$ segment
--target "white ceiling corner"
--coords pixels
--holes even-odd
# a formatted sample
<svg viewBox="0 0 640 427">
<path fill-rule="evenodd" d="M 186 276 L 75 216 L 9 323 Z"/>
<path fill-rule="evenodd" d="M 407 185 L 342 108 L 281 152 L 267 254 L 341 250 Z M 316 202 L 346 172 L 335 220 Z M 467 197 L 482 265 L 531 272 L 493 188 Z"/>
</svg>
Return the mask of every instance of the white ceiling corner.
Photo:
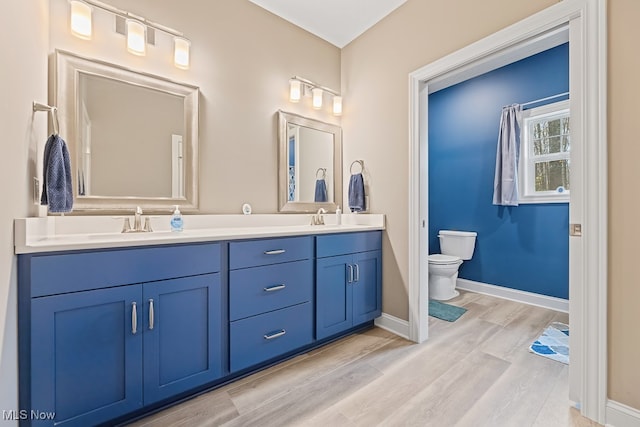
<svg viewBox="0 0 640 427">
<path fill-rule="evenodd" d="M 342 48 L 373 26 L 405 2 L 407 0 L 249 0 L 253 3 L 321 38 L 338 47 Z"/>
</svg>

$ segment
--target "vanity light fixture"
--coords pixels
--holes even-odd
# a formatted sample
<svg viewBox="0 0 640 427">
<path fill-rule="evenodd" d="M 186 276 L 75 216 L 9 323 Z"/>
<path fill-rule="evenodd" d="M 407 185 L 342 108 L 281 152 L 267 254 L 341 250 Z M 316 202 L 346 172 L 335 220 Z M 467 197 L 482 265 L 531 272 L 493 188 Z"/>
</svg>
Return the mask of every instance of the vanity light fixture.
<svg viewBox="0 0 640 427">
<path fill-rule="evenodd" d="M 82 39 L 90 40 L 92 35 L 92 10 L 90 6 L 82 1 L 76 0 L 70 0 L 70 6 L 71 10 L 70 21 L 71 30 L 74 35 Z"/>
<path fill-rule="evenodd" d="M 290 94 L 289 98 L 291 102 L 298 102 L 303 96 L 311 94 L 312 96 L 312 105 L 314 109 L 322 109 L 324 93 L 327 93 L 333 96 L 333 114 L 337 116 L 342 115 L 342 96 L 337 92 L 333 90 L 315 83 L 309 80 L 294 75 L 289 81 L 290 87 Z"/>
<path fill-rule="evenodd" d="M 167 34 L 173 38 L 174 53 L 173 57 L 175 66 L 182 69 L 190 69 L 190 41 L 184 37 L 184 34 L 173 29 L 151 21 L 145 18 L 117 8 L 97 0 L 69 0 L 71 8 L 71 31 L 73 35 L 85 39 L 91 39 L 92 31 L 92 9 L 98 9 L 109 13 L 115 16 L 117 21 L 127 22 L 120 27 L 116 21 L 116 31 L 126 36 L 127 51 L 143 57 L 146 53 L 146 43 L 154 44 L 153 40 L 155 33 L 160 32 Z"/>
</svg>

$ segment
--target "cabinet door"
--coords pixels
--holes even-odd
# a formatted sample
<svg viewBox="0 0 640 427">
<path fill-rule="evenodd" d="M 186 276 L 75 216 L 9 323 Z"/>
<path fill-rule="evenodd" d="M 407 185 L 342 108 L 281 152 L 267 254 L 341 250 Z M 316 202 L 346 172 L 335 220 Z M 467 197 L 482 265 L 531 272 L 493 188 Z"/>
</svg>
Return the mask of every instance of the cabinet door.
<svg viewBox="0 0 640 427">
<path fill-rule="evenodd" d="M 316 266 L 316 338 L 321 339 L 348 329 L 352 326 L 352 295 L 350 287 L 351 272 L 350 268 L 352 256 L 348 255 L 318 259 Z"/>
<path fill-rule="evenodd" d="M 353 262 L 355 273 L 355 277 L 351 287 L 353 295 L 353 324 L 354 326 L 371 320 L 381 315 L 381 251 L 372 251 L 355 254 L 353 256 Z"/>
<path fill-rule="evenodd" d="M 220 274 L 216 273 L 144 284 L 143 295 L 144 315 L 140 327 L 144 329 L 144 401 L 145 405 L 158 401 L 207 383 L 220 377 L 222 373 L 222 303 Z"/>
<path fill-rule="evenodd" d="M 141 308 L 139 304 L 141 293 L 141 286 L 125 286 L 113 288 L 38 298 L 32 299 L 31 374 L 31 410 L 55 412 L 55 426 L 83 426 L 95 425 L 142 407 L 142 330 L 138 321 L 137 330 L 133 329 L 133 312 L 140 320 Z M 53 421 L 33 421 L 33 425 L 54 425 Z"/>
</svg>

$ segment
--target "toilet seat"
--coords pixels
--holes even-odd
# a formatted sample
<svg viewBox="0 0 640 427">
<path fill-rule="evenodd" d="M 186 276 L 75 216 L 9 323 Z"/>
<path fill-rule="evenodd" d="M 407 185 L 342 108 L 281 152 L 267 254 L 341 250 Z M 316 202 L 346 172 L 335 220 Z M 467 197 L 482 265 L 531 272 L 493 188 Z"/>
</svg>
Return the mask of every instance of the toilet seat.
<svg viewBox="0 0 640 427">
<path fill-rule="evenodd" d="M 436 265 L 447 265 L 456 264 L 460 262 L 461 258 L 454 256 L 447 255 L 441 254 L 433 254 L 428 256 L 428 260 L 429 264 Z"/>
</svg>

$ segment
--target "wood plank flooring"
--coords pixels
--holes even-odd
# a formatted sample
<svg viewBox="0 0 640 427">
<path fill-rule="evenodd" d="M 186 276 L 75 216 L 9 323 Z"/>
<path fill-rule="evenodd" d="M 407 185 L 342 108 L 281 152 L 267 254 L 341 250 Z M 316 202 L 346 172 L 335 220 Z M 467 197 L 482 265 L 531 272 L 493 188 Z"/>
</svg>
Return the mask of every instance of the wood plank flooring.
<svg viewBox="0 0 640 427">
<path fill-rule="evenodd" d="M 568 366 L 530 353 L 527 347 L 551 321 L 569 322 L 567 314 L 469 292 L 461 292 L 460 296 L 449 302 L 469 309 L 460 319 L 451 323 L 430 317 L 430 339 L 419 346 L 378 328 L 345 338 L 133 423 L 134 427 L 275 426 L 381 426 L 566 427 L 599 426 L 568 407 Z"/>
</svg>

